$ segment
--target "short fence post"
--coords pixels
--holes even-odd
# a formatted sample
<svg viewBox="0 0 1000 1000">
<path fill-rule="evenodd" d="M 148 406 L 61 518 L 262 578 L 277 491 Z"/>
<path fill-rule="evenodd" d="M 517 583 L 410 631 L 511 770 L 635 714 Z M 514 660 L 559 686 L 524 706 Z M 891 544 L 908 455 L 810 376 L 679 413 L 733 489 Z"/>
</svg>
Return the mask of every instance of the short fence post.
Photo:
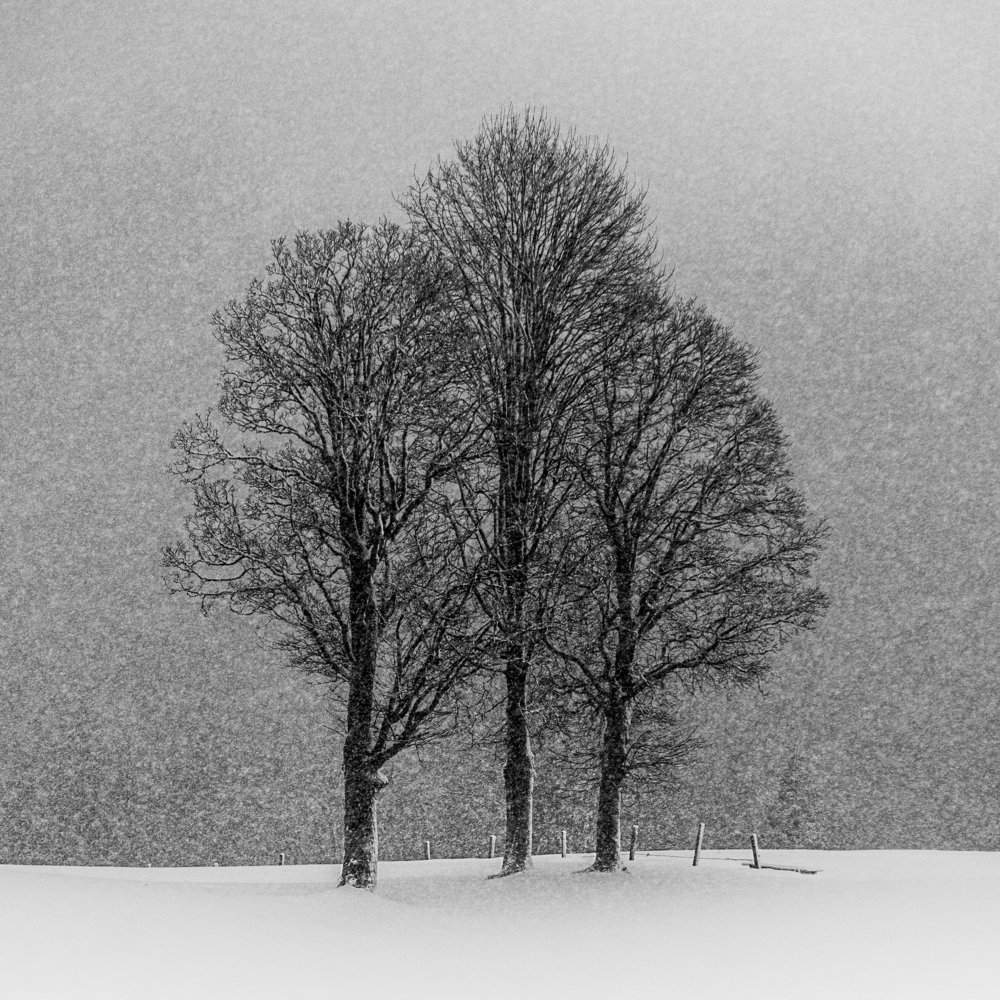
<svg viewBox="0 0 1000 1000">
<path fill-rule="evenodd" d="M 756 834 L 752 834 L 750 839 L 753 856 L 753 863 L 752 867 L 758 869 L 760 868 L 758 839 Z"/>
<path fill-rule="evenodd" d="M 278 856 L 278 865 L 281 866 L 285 864 L 285 852 L 280 852 Z"/>
<path fill-rule="evenodd" d="M 489 849 L 488 857 L 492 860 L 495 856 L 496 840 L 496 836 L 491 834 L 489 838 Z"/>
<path fill-rule="evenodd" d="M 638 826 L 633 824 L 631 833 L 629 853 L 629 860 L 634 862 L 638 836 Z"/>
<path fill-rule="evenodd" d="M 705 829 L 704 821 L 699 824 L 698 832 L 695 844 L 694 850 L 693 867 L 698 865 Z"/>
<path fill-rule="evenodd" d="M 561 856 L 566 859 L 567 856 L 567 832 L 564 828 L 561 833 Z"/>
<path fill-rule="evenodd" d="M 431 861 L 431 843 L 428 839 L 425 842 L 425 860 Z"/>
</svg>

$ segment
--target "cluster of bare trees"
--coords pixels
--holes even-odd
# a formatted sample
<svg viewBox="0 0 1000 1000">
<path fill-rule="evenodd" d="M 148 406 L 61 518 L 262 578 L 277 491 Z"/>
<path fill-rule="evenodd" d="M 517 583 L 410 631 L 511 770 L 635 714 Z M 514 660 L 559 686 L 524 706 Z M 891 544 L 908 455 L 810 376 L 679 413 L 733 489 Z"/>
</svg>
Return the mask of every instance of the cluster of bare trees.
<svg viewBox="0 0 1000 1000">
<path fill-rule="evenodd" d="M 215 317 L 214 329 L 227 357 L 219 412 L 186 424 L 177 435 L 178 471 L 193 486 L 194 506 L 183 541 L 164 550 L 172 588 L 268 622 L 267 636 L 296 664 L 325 678 L 344 725 L 344 884 L 373 888 L 377 869 L 377 806 L 385 764 L 402 750 L 455 731 L 502 690 L 507 826 L 502 875 L 522 871 L 532 863 L 532 702 L 542 699 L 547 721 L 594 761 L 598 794 L 596 870 L 619 868 L 621 788 L 630 775 L 672 762 L 685 747 L 669 710 L 674 681 L 744 683 L 758 678 L 787 636 L 814 623 L 825 603 L 807 576 L 823 536 L 790 481 L 785 444 L 773 411 L 758 391 L 753 354 L 704 311 L 673 296 L 657 260 L 643 196 L 604 146 L 564 132 L 544 114 L 507 112 L 493 119 L 413 187 L 402 202 L 409 224 L 353 225 L 276 243 L 267 279 Z"/>
</svg>

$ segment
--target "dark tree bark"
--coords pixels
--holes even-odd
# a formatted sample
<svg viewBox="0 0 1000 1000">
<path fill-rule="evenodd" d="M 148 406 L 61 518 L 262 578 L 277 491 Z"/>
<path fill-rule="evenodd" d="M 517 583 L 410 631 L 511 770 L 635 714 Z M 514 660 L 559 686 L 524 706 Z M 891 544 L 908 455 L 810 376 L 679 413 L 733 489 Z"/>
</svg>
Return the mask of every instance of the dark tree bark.
<svg viewBox="0 0 1000 1000">
<path fill-rule="evenodd" d="M 599 784 L 596 823 L 596 846 L 593 870 L 602 872 L 615 871 L 621 868 L 621 806 L 623 785 L 628 775 L 628 763 L 630 707 L 625 699 L 620 698 L 608 704 L 604 718 L 604 731 L 601 751 Z"/>
<path fill-rule="evenodd" d="M 527 706 L 528 666 L 522 645 L 515 643 L 508 652 L 505 667 L 506 695 L 506 761 L 504 769 L 507 835 L 502 870 L 506 874 L 531 867 L 533 825 L 534 756 L 532 751 Z"/>
<path fill-rule="evenodd" d="M 370 889 L 376 885 L 378 849 L 377 809 L 378 798 L 386 782 L 373 759 L 374 697 L 376 677 L 377 632 L 379 617 L 368 567 L 362 560 L 354 560 L 349 600 L 354 654 L 354 661 L 348 697 L 346 733 L 343 750 L 344 792 L 344 851 L 341 884 Z"/>
<path fill-rule="evenodd" d="M 385 775 L 371 768 L 369 751 L 363 747 L 356 748 L 347 739 L 344 750 L 344 851 L 340 884 L 366 889 L 374 888 L 377 882 L 378 840 L 377 808 L 379 797 L 387 782 Z"/>
</svg>

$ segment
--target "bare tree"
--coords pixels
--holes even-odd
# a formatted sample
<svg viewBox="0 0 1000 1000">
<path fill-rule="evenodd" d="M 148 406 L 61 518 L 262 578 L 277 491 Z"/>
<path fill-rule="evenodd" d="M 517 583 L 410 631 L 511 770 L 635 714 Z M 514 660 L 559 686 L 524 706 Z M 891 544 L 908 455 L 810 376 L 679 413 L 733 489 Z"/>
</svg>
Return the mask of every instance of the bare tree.
<svg viewBox="0 0 1000 1000">
<path fill-rule="evenodd" d="M 343 884 L 374 889 L 377 875 L 377 801 L 386 782 L 381 768 L 399 751 L 445 734 L 460 703 L 463 681 L 473 674 L 479 654 L 469 580 L 442 502 L 458 467 L 476 446 L 472 422 L 454 408 L 440 323 L 442 281 L 409 233 L 387 222 L 368 228 L 343 222 L 334 230 L 274 243 L 267 284 L 254 280 L 244 299 L 214 317 L 215 335 L 226 351 L 219 425 L 202 416 L 180 429 L 173 444 L 182 453 L 175 470 L 194 487 L 194 514 L 187 519 L 187 540 L 164 549 L 172 588 L 198 598 L 205 610 L 220 602 L 239 614 L 259 616 L 267 625 L 265 635 L 297 665 L 327 680 L 344 733 L 343 760 L 345 780 Z"/>
<path fill-rule="evenodd" d="M 565 590 L 560 630 L 548 630 L 549 648 L 573 670 L 555 677 L 564 694 L 577 699 L 601 737 L 594 871 L 620 868 L 620 804 L 623 781 L 630 775 L 675 764 L 689 748 L 691 736 L 678 729 L 670 711 L 672 682 L 746 684 L 763 676 L 772 655 L 793 632 L 811 627 L 825 606 L 825 598 L 806 578 L 822 541 L 824 526 L 810 521 L 803 496 L 792 486 L 785 442 L 772 406 L 759 393 L 754 355 L 702 309 L 664 297 L 661 316 L 654 324 L 620 325 L 617 343 L 600 360 L 599 377 L 587 399 L 585 429 L 570 442 L 570 456 L 583 489 L 563 516 L 563 530 L 574 537 L 573 585 Z"/>
<path fill-rule="evenodd" d="M 501 874 L 519 872 L 531 864 L 534 769 L 529 716 L 529 687 L 560 575 L 560 553 L 552 547 L 550 527 L 575 486 L 566 448 L 580 414 L 580 399 L 614 329 L 629 315 L 641 313 L 646 304 L 636 290 L 651 268 L 654 249 L 647 227 L 643 196 L 617 165 L 611 149 L 563 131 L 542 113 L 508 111 L 485 121 L 474 140 L 457 143 L 455 159 L 438 165 L 410 191 L 403 204 L 419 232 L 450 273 L 450 307 L 464 335 L 465 359 L 455 373 L 479 404 L 476 415 L 492 447 L 492 457 L 463 488 L 464 522 L 477 549 L 477 596 L 495 627 L 505 682 L 505 778 L 507 839 Z"/>
</svg>

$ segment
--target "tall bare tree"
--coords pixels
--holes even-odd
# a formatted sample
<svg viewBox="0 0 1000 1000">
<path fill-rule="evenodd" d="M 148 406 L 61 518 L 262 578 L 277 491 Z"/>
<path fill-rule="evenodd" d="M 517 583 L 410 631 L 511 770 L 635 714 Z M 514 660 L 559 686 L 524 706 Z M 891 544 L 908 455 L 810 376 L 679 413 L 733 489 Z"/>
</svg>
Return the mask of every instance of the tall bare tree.
<svg viewBox="0 0 1000 1000">
<path fill-rule="evenodd" d="M 652 267 L 654 248 L 648 234 L 643 195 L 617 164 L 611 148 L 564 131 L 543 113 L 508 111 L 485 121 L 474 139 L 457 143 L 454 160 L 439 163 L 408 194 L 403 204 L 427 244 L 450 271 L 450 307 L 465 336 L 465 360 L 456 373 L 479 404 L 477 416 L 492 446 L 492 462 L 462 497 L 478 545 L 479 599 L 494 625 L 500 646 L 506 693 L 506 843 L 501 875 L 520 871 L 531 864 L 534 769 L 529 716 L 529 689 L 559 574 L 559 556 L 550 543 L 550 525 L 574 487 L 565 449 L 579 415 L 579 401 L 610 336 L 626 315 L 643 310 L 645 302 L 635 291 Z"/>
<path fill-rule="evenodd" d="M 268 282 L 253 281 L 245 298 L 214 317 L 214 332 L 226 353 L 219 424 L 202 416 L 180 429 L 173 444 L 182 453 L 175 470 L 194 487 L 194 514 L 187 519 L 187 540 L 164 550 L 172 588 L 198 598 L 205 609 L 221 602 L 237 613 L 258 616 L 271 626 L 265 635 L 297 665 L 326 679 L 344 729 L 344 854 L 341 884 L 374 889 L 377 876 L 377 801 L 385 782 L 382 767 L 401 750 L 444 734 L 479 655 L 469 580 L 443 505 L 458 467 L 475 447 L 475 428 L 454 402 L 440 322 L 442 282 L 408 232 L 386 222 L 370 228 L 343 222 L 334 230 L 274 243 Z"/>
<path fill-rule="evenodd" d="M 601 736 L 595 871 L 620 868 L 620 804 L 623 781 L 632 773 L 675 763 L 689 744 L 671 716 L 672 682 L 744 684 L 763 676 L 775 651 L 794 632 L 812 627 L 827 602 L 807 576 L 820 548 L 825 527 L 809 518 L 804 498 L 792 485 L 786 444 L 773 408 L 760 394 L 754 356 L 731 332 L 694 304 L 671 301 L 664 292 L 657 322 L 619 326 L 616 344 L 598 360 L 599 374 L 586 401 L 587 418 L 568 451 L 582 489 L 563 516 L 563 530 L 574 537 L 573 583 L 565 589 L 561 629 L 548 629 L 549 648 L 572 669 L 555 677 L 563 692 L 577 699 Z"/>
</svg>

